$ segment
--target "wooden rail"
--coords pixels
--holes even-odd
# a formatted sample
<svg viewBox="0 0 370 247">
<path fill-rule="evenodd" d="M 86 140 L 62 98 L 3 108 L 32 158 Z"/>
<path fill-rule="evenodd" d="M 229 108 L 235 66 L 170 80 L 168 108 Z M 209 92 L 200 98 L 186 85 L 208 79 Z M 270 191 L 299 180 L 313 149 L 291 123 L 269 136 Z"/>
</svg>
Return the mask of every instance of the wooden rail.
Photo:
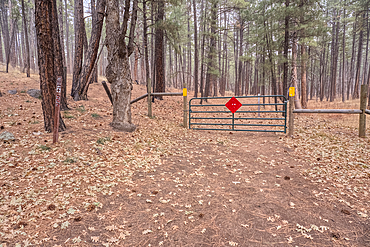
<svg viewBox="0 0 370 247">
<path fill-rule="evenodd" d="M 352 109 L 296 109 L 292 112 L 295 113 L 324 113 L 341 114 L 362 114 L 362 110 Z"/>
<path fill-rule="evenodd" d="M 183 125 L 186 129 L 187 127 L 187 94 L 186 85 L 183 89 L 183 92 L 159 92 L 151 93 L 151 82 L 149 79 L 148 84 L 148 93 L 145 94 L 129 102 L 132 104 L 139 101 L 139 100 L 144 99 L 148 97 L 148 115 L 151 119 L 152 115 L 152 107 L 151 96 L 183 96 L 184 100 L 183 101 L 184 108 L 183 119 Z M 113 103 L 112 96 L 108 87 L 105 81 L 102 81 L 102 84 L 109 98 L 112 105 L 113 105 Z"/>
<path fill-rule="evenodd" d="M 151 93 L 152 96 L 183 96 L 183 93 L 179 93 L 165 92 L 162 93 L 162 92 L 158 93 Z"/>
<path fill-rule="evenodd" d="M 289 100 L 289 136 L 292 136 L 294 132 L 294 113 L 306 113 L 310 114 L 315 113 L 338 114 L 359 114 L 359 137 L 365 137 L 366 135 L 366 114 L 370 114 L 370 110 L 366 109 L 368 85 L 364 84 L 365 85 L 361 85 L 360 102 L 360 109 L 294 109 L 293 101 L 293 97 L 290 97 Z"/>
<path fill-rule="evenodd" d="M 174 93 L 168 92 L 165 92 L 161 93 L 151 93 L 151 96 L 181 96 L 184 94 L 182 93 Z M 132 104 L 138 101 L 147 97 L 148 97 L 148 93 L 145 94 L 131 101 L 130 104 Z"/>
<path fill-rule="evenodd" d="M 148 95 L 148 93 L 145 94 L 131 101 L 130 104 L 132 104 L 138 101 L 147 97 Z"/>
</svg>

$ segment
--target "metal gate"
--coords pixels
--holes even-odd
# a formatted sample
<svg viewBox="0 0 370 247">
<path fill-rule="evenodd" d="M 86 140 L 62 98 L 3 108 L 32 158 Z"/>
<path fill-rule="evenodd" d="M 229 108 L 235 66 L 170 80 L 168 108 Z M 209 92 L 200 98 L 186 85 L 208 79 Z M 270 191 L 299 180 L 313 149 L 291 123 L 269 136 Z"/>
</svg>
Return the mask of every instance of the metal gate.
<svg viewBox="0 0 370 247">
<path fill-rule="evenodd" d="M 282 132 L 286 133 L 287 113 L 287 101 L 284 95 L 262 95 L 258 96 L 245 96 L 235 97 L 239 102 L 240 108 L 233 114 L 225 105 L 232 97 L 212 97 L 192 98 L 189 102 L 189 129 L 206 130 L 237 131 L 272 132 Z"/>
</svg>

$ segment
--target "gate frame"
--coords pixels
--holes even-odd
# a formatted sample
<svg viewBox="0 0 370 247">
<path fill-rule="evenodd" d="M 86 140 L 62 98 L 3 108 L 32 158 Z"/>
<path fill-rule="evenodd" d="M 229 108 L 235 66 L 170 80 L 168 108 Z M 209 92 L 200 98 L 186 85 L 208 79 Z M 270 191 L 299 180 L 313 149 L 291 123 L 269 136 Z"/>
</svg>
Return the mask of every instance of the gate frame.
<svg viewBox="0 0 370 247">
<path fill-rule="evenodd" d="M 287 102 L 288 104 L 287 98 L 283 95 L 259 95 L 257 96 L 235 96 L 213 97 L 203 97 L 193 98 L 189 100 L 189 129 L 200 130 L 209 130 L 232 131 L 240 131 L 261 132 L 278 132 L 282 133 L 282 132 L 286 134 L 287 130 Z M 223 99 L 229 99 L 234 97 L 238 99 L 243 98 L 267 98 L 272 97 L 274 98 L 279 97 L 285 100 L 281 103 L 269 103 L 247 104 L 242 104 L 242 106 L 260 106 L 271 105 L 275 106 L 282 105 L 285 110 L 281 111 L 260 111 L 262 110 L 254 111 L 240 111 L 240 113 L 285 113 L 283 118 L 235 118 L 233 113 L 230 111 L 208 111 L 214 113 L 231 113 L 233 117 L 229 118 L 196 118 L 199 119 L 228 119 L 232 120 L 232 124 L 208 124 L 213 125 L 232 126 L 232 129 L 222 129 L 200 128 L 192 128 L 191 125 L 203 125 L 201 124 L 192 124 L 190 119 L 197 119 L 191 117 L 192 110 L 192 100 L 200 100 Z M 284 125 L 274 125 L 252 124 L 234 124 L 235 119 L 263 120 L 284 120 Z M 235 129 L 235 126 L 275 126 L 284 127 L 284 130 L 255 130 L 239 129 Z M 204 105 L 201 104 L 197 105 L 193 105 L 197 107 L 202 106 L 225 106 L 218 104 L 210 104 Z M 196 113 L 201 113 L 200 111 Z"/>
</svg>

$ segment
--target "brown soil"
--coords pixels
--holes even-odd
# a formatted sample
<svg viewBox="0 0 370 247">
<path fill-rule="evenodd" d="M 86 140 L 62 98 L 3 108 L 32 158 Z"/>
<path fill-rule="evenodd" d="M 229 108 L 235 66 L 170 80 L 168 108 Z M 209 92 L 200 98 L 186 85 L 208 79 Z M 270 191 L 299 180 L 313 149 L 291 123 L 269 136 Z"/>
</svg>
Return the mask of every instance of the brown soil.
<svg viewBox="0 0 370 247">
<path fill-rule="evenodd" d="M 292 139 L 282 134 L 185 130 L 182 126 L 182 97 L 169 97 L 154 103 L 153 108 L 155 117 L 151 119 L 146 116 L 146 101 L 142 100 L 132 106 L 133 121 L 139 128 L 133 133 L 116 132 L 110 126 L 112 108 L 101 84 L 90 85 L 89 101 L 69 102 L 70 110 L 62 114 L 68 130 L 60 134 L 60 143 L 52 145 L 52 134 L 43 132 L 43 119 L 40 100 L 29 97 L 23 90 L 38 87 L 38 75 L 32 75 L 30 79 L 16 72 L 8 74 L 0 72 L 0 91 L 4 94 L 0 99 L 0 132 L 9 131 L 15 135 L 17 141 L 9 143 L 0 143 L 0 246 L 129 246 L 370 246 L 369 206 L 370 154 L 370 138 L 358 138 L 356 130 L 345 125 L 341 125 L 322 116 L 299 116 L 296 120 L 296 133 Z M 132 99 L 145 93 L 145 86 L 135 84 Z M 9 95 L 6 90 L 18 88 L 17 95 Z"/>
</svg>

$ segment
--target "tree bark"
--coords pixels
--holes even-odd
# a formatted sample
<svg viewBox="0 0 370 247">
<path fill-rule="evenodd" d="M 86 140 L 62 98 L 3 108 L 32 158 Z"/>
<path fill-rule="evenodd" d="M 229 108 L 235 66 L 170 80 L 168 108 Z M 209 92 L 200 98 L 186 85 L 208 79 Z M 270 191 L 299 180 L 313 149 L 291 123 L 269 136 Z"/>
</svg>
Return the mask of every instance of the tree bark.
<svg viewBox="0 0 370 247">
<path fill-rule="evenodd" d="M 52 24 L 53 26 L 52 31 L 54 46 L 54 70 L 56 78 L 59 76 L 63 77 L 62 78 L 62 90 L 61 95 L 60 108 L 63 110 L 68 110 L 66 92 L 66 80 L 64 72 L 63 58 L 63 54 L 64 52 L 61 46 L 60 34 L 59 29 L 57 10 L 56 0 L 52 0 Z"/>
<path fill-rule="evenodd" d="M 198 95 L 198 89 L 199 85 L 198 80 L 198 68 L 199 64 L 198 45 L 198 35 L 197 20 L 196 1 L 197 0 L 193 0 L 193 7 L 194 25 L 194 97 L 197 97 Z"/>
<path fill-rule="evenodd" d="M 5 1 L 0 1 L 0 8 L 1 14 L 0 19 L 1 17 L 2 30 L 4 43 L 5 59 L 4 59 L 7 63 L 7 54 L 9 49 L 10 43 L 9 25 L 8 20 L 8 5 L 5 4 Z"/>
<path fill-rule="evenodd" d="M 29 48 L 28 31 L 26 19 L 26 14 L 24 4 L 24 0 L 21 1 L 22 7 L 22 14 L 24 26 L 24 31 L 26 51 L 25 52 L 26 57 L 25 60 L 25 65 L 27 77 L 30 77 L 30 53 Z M 0 41 L 1 43 L 1 39 Z"/>
<path fill-rule="evenodd" d="M 297 39 L 295 31 L 294 34 L 292 36 L 292 86 L 296 88 L 296 93 L 294 97 L 295 108 L 298 109 L 302 109 L 299 99 L 298 93 L 297 76 Z"/>
<path fill-rule="evenodd" d="M 242 19 L 240 15 L 240 27 L 239 31 L 240 33 L 239 37 L 240 39 L 239 50 L 239 54 L 238 61 L 239 59 L 238 80 L 238 84 L 237 90 L 235 90 L 237 96 L 243 95 L 242 94 L 241 89 L 242 79 L 243 63 L 241 59 L 240 60 L 240 56 L 243 56 L 243 36 L 244 24 Z"/>
<path fill-rule="evenodd" d="M 75 101 L 80 99 L 78 94 L 79 84 L 80 83 L 78 83 L 82 67 L 83 55 L 83 35 L 84 30 L 83 25 L 84 25 L 83 12 L 83 0 L 75 0 L 74 5 L 74 23 L 75 41 L 74 58 L 73 73 L 73 77 L 71 95 Z"/>
<path fill-rule="evenodd" d="M 52 13 L 53 5 L 52 0 L 35 0 L 35 23 L 36 29 L 38 58 L 40 79 L 40 86 L 42 98 L 42 106 L 44 118 L 44 127 L 46 131 L 51 132 L 53 129 L 54 121 L 55 105 L 56 83 L 56 78 L 54 68 L 54 56 L 53 27 L 53 17 Z M 65 125 L 60 115 L 59 116 L 59 131 L 65 130 Z"/>
<path fill-rule="evenodd" d="M 353 24 L 353 33 L 352 44 L 352 48 L 350 72 L 350 77 L 348 81 L 347 90 L 347 100 L 349 100 L 349 96 L 351 89 L 352 91 L 353 81 L 354 70 L 355 58 L 355 50 L 356 38 L 357 20 L 357 16 L 356 14 L 356 19 Z"/>
<path fill-rule="evenodd" d="M 358 99 L 359 97 L 359 89 L 360 81 L 361 65 L 362 55 L 363 37 L 363 24 L 365 17 L 365 13 L 363 13 L 363 17 L 361 18 L 360 19 L 360 31 L 359 35 L 358 52 L 356 74 L 354 91 L 353 92 L 353 97 L 354 99 Z"/>
<path fill-rule="evenodd" d="M 64 1 L 65 5 L 65 20 L 66 38 L 66 50 L 67 54 L 66 59 L 67 73 L 72 73 L 70 72 L 74 70 L 73 69 L 71 61 L 70 47 L 69 42 L 69 30 L 68 13 L 68 9 L 67 0 Z"/>
<path fill-rule="evenodd" d="M 306 48 L 304 44 L 302 44 L 301 49 L 301 103 L 303 108 L 306 109 L 307 107 L 307 84 L 306 77 L 307 73 L 306 62 Z"/>
<path fill-rule="evenodd" d="M 137 9 L 138 1 L 134 0 L 130 24 L 130 32 L 128 44 L 126 44 L 125 37 L 126 37 L 130 6 L 130 0 L 125 0 L 125 11 L 124 13 L 122 27 L 120 27 L 119 18 L 119 0 L 107 0 L 106 33 L 108 56 L 108 65 L 106 69 L 106 73 L 108 82 L 111 83 L 111 87 L 113 102 L 113 120 L 111 124 L 112 127 L 118 130 L 130 132 L 134 131 L 136 127 L 131 120 L 131 109 L 130 105 L 132 88 L 131 73 L 129 63 L 129 57 L 132 53 L 133 49 L 133 42 L 137 16 Z"/>
<path fill-rule="evenodd" d="M 96 11 L 97 15 L 91 33 L 90 43 L 87 49 L 84 62 L 78 79 L 75 84 L 72 85 L 72 91 L 71 95 L 75 101 L 82 100 L 87 100 L 87 93 L 90 82 L 89 78 L 91 77 L 97 61 L 97 56 L 99 49 L 100 40 L 103 24 L 106 4 L 106 0 L 97 0 L 97 6 Z"/>
<path fill-rule="evenodd" d="M 164 0 L 163 2 L 162 0 L 158 2 L 158 7 L 157 18 L 156 22 L 157 25 L 155 33 L 155 65 L 156 69 L 155 74 L 156 75 L 155 92 L 165 92 L 164 69 L 164 44 L 163 46 L 164 38 L 163 22 L 164 16 Z M 158 96 L 155 98 L 158 98 L 162 100 L 163 98 L 162 96 Z"/>
<path fill-rule="evenodd" d="M 210 96 L 212 84 L 216 83 L 216 65 L 215 61 L 216 55 L 216 42 L 215 35 L 216 37 L 217 13 L 217 1 L 213 1 L 212 3 L 211 12 L 211 27 L 210 46 L 210 50 L 208 56 L 208 60 L 207 73 L 205 89 L 205 97 L 206 97 Z"/>
<path fill-rule="evenodd" d="M 288 95 L 288 61 L 289 41 L 289 23 L 290 17 L 287 13 L 286 15 L 285 20 L 285 28 L 284 46 L 284 50 L 283 57 L 284 55 L 283 72 L 283 94 L 287 99 Z M 289 0 L 285 0 L 285 6 L 287 10 L 288 8 L 290 3 Z"/>
<path fill-rule="evenodd" d="M 342 62 L 343 66 L 342 71 L 342 102 L 345 102 L 345 68 L 346 70 L 345 61 L 345 44 L 346 26 L 346 10 L 344 7 L 343 20 L 343 30 L 342 47 Z"/>
<path fill-rule="evenodd" d="M 146 1 L 143 1 L 143 27 L 143 36 L 144 50 L 144 54 L 146 78 L 145 77 L 147 87 L 148 87 L 148 83 L 150 79 L 150 73 L 149 62 L 148 43 L 148 38 L 147 31 L 148 27 L 147 26 L 146 7 Z"/>
<path fill-rule="evenodd" d="M 15 35 L 15 20 L 13 24 L 13 25 L 11 38 L 9 44 L 8 49 L 6 51 L 6 73 L 8 73 L 9 69 L 9 65 L 11 57 L 12 49 L 14 41 Z"/>
<path fill-rule="evenodd" d="M 4 61 L 3 54 L 3 50 L 2 41 L 1 30 L 0 32 L 0 62 L 3 63 Z M 0 25 L 1 23 L 1 18 L 0 20 Z"/>
</svg>

